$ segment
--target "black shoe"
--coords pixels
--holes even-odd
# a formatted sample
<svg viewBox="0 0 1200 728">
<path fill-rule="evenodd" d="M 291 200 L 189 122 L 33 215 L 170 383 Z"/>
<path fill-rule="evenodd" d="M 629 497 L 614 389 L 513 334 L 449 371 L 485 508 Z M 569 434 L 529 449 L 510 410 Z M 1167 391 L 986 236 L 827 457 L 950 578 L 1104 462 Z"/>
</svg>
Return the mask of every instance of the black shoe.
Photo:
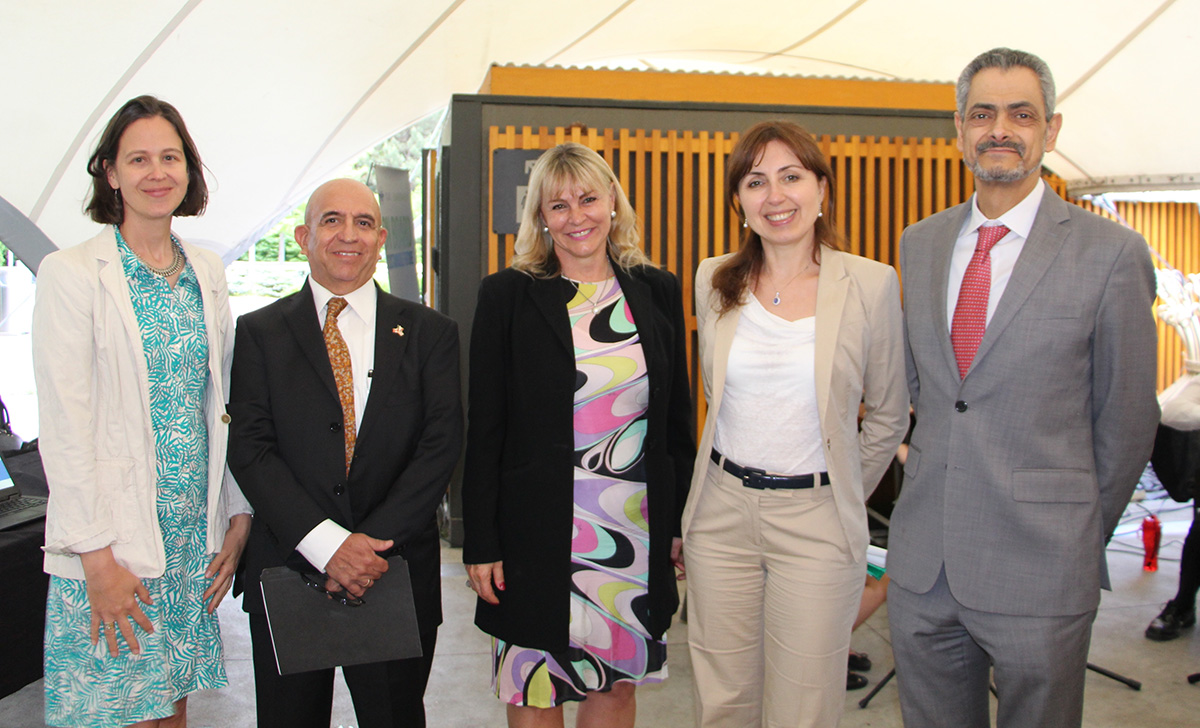
<svg viewBox="0 0 1200 728">
<path fill-rule="evenodd" d="M 1150 624 L 1144 633 L 1147 638 L 1156 641 L 1169 641 L 1179 637 L 1183 629 L 1190 628 L 1196 624 L 1196 612 L 1194 606 L 1186 610 L 1176 606 L 1176 600 L 1170 600 L 1162 611 Z"/>
<path fill-rule="evenodd" d="M 848 671 L 847 676 L 847 685 L 846 689 L 849 691 L 865 688 L 868 684 L 868 680 L 865 676 L 852 672 Z"/>
<path fill-rule="evenodd" d="M 849 669 L 854 671 L 863 672 L 870 671 L 872 667 L 872 663 L 869 657 L 866 653 L 859 653 L 852 650 L 849 652 L 848 665 Z"/>
</svg>

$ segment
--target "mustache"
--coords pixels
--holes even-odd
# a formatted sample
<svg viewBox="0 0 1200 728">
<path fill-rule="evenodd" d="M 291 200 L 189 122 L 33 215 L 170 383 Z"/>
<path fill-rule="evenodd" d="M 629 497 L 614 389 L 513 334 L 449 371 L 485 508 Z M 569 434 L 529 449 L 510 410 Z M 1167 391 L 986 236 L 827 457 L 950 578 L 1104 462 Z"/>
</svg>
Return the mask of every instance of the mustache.
<svg viewBox="0 0 1200 728">
<path fill-rule="evenodd" d="M 1001 141 L 985 140 L 976 145 L 976 149 L 977 153 L 982 153 L 988 150 L 996 148 L 1004 148 L 1011 149 L 1023 156 L 1025 152 L 1025 146 L 1017 140 Z"/>
</svg>

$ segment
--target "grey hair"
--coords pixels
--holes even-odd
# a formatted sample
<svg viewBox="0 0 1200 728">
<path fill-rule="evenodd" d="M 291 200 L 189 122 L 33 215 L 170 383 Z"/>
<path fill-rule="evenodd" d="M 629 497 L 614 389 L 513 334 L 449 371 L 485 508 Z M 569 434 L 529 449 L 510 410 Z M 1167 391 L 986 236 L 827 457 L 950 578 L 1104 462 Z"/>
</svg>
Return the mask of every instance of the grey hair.
<svg viewBox="0 0 1200 728">
<path fill-rule="evenodd" d="M 1028 68 L 1037 75 L 1041 87 L 1047 120 L 1053 116 L 1056 98 L 1056 91 L 1053 77 L 1046 63 L 1036 55 L 1026 52 L 1003 47 L 998 47 L 980 54 L 967 65 L 960 75 L 956 87 L 956 96 L 957 110 L 961 118 L 965 115 L 968 95 L 971 83 L 975 75 L 984 69 L 995 68 L 1006 70 L 1016 67 Z"/>
</svg>

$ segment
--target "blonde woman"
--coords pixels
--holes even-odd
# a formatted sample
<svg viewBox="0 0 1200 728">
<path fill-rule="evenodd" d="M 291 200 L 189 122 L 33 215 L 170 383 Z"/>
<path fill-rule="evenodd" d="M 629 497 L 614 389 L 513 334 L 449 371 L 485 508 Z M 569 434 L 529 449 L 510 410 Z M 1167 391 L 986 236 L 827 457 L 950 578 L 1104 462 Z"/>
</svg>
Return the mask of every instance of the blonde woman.
<svg viewBox="0 0 1200 728">
<path fill-rule="evenodd" d="M 512 267 L 482 280 L 471 338 L 468 439 L 463 491 L 466 561 L 472 587 L 479 595 L 475 624 L 493 636 L 493 689 L 508 705 L 509 726 L 563 726 L 563 702 L 580 701 L 577 725 L 626 727 L 634 724 L 636 686 L 666 678 L 665 633 L 678 602 L 672 563 L 679 556 L 679 517 L 690 480 L 694 452 L 680 282 L 651 264 L 642 252 L 634 213 L 611 169 L 593 150 L 570 142 L 545 152 L 533 169 Z"/>
</svg>

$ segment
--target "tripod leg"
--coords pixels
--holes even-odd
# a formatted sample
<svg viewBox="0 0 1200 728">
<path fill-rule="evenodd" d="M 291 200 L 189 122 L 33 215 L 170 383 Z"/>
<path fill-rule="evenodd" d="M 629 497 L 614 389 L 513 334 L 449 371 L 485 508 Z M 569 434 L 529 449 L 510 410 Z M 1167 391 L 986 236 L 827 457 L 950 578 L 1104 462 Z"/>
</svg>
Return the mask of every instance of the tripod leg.
<svg viewBox="0 0 1200 728">
<path fill-rule="evenodd" d="M 1086 668 L 1109 678 L 1127 685 L 1132 689 L 1136 691 L 1140 691 L 1142 686 L 1141 682 L 1137 681 L 1088 662 Z"/>
<path fill-rule="evenodd" d="M 893 667 L 865 697 L 858 702 L 860 709 L 865 709 L 873 698 L 895 675 L 895 670 Z"/>
</svg>

